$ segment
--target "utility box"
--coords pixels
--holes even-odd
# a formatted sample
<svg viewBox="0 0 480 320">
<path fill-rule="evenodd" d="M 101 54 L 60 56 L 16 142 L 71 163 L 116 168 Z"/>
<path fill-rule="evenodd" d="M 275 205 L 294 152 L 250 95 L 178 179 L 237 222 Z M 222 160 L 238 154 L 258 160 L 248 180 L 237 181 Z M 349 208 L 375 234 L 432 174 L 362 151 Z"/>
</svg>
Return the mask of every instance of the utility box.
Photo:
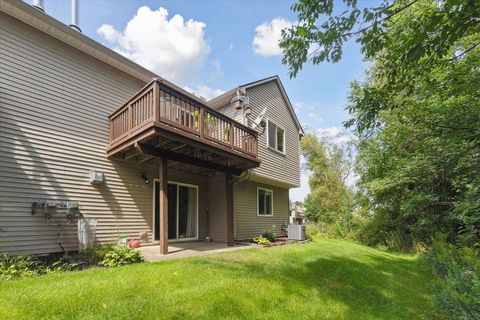
<svg viewBox="0 0 480 320">
<path fill-rule="evenodd" d="M 306 239 L 305 234 L 306 230 L 306 226 L 304 225 L 295 224 L 291 224 L 289 225 L 288 226 L 288 239 L 291 240 L 303 241 Z"/>
<path fill-rule="evenodd" d="M 98 184 L 103 183 L 105 179 L 104 174 L 104 173 L 99 171 L 91 170 L 90 173 L 90 182 L 93 184 Z"/>
<path fill-rule="evenodd" d="M 93 246 L 95 238 L 96 231 L 97 225 L 97 220 L 90 218 L 83 218 L 78 220 L 77 224 L 78 228 L 78 233 L 79 251 L 87 248 Z"/>
</svg>

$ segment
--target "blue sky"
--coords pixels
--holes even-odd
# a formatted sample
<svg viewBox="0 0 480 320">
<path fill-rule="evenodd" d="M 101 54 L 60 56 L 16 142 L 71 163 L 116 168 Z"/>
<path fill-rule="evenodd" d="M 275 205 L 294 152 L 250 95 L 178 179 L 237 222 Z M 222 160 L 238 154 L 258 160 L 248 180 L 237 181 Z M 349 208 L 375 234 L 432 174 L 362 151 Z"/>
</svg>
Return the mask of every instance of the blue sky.
<svg viewBox="0 0 480 320">
<path fill-rule="evenodd" d="M 311 131 L 316 130 L 334 134 L 343 129 L 342 122 L 349 117 L 344 110 L 350 82 L 355 79 L 361 79 L 368 64 L 362 60 L 358 44 L 351 42 L 345 46 L 343 59 L 337 64 L 306 65 L 295 79 L 289 79 L 287 67 L 281 64 L 281 55 L 272 45 L 276 45 L 275 30 L 280 26 L 296 20 L 296 16 L 290 9 L 291 1 L 187 1 L 115 1 L 79 0 L 79 24 L 84 34 L 124 54 L 169 80 L 209 98 L 235 86 L 273 75 L 279 75 L 302 124 Z M 45 0 L 45 12 L 65 23 L 70 24 L 70 0 Z M 302 188 L 290 191 L 292 200 L 302 200 L 308 191 L 308 174 L 302 174 Z M 143 38 L 137 34 L 143 30 L 158 30 Z M 138 11 L 143 5 L 149 8 Z M 253 44 L 256 36 L 258 46 Z M 129 29 L 125 30 L 129 22 Z"/>
</svg>

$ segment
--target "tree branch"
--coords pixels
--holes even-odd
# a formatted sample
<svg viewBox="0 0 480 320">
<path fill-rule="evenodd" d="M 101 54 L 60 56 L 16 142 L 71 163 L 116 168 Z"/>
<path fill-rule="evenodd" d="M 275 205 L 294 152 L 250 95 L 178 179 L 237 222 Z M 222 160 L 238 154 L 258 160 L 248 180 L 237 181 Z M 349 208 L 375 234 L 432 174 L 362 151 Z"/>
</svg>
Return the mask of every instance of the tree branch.
<svg viewBox="0 0 480 320">
<path fill-rule="evenodd" d="M 460 54 L 453 57 L 449 59 L 446 60 L 448 61 L 454 61 L 458 59 L 464 55 L 471 51 L 480 45 L 480 42 L 478 42 L 467 49 Z"/>
<path fill-rule="evenodd" d="M 349 37 L 357 35 L 369 29 L 375 25 L 379 23 L 381 23 L 387 20 L 388 20 L 399 13 L 405 10 L 411 6 L 415 3 L 419 1 L 420 0 L 413 0 L 413 1 L 398 9 L 389 15 L 383 18 L 378 21 L 376 21 L 370 25 L 359 30 L 358 31 L 346 33 L 338 37 L 342 37 L 346 36 Z"/>
<path fill-rule="evenodd" d="M 330 40 L 333 40 L 345 37 L 352 37 L 362 33 L 371 28 L 375 25 L 381 23 L 390 19 L 394 16 L 405 10 L 411 6 L 415 3 L 419 1 L 420 0 L 413 0 L 413 1 L 398 9 L 389 15 L 377 21 L 376 21 L 370 25 L 359 30 L 354 32 L 348 32 L 333 38 Z M 307 55 L 309 59 L 319 51 L 322 47 L 320 44 L 322 42 L 318 41 L 307 41 L 311 44 L 315 43 L 320 45 L 319 47 Z M 385 9 L 389 7 L 392 7 L 388 5 Z"/>
</svg>

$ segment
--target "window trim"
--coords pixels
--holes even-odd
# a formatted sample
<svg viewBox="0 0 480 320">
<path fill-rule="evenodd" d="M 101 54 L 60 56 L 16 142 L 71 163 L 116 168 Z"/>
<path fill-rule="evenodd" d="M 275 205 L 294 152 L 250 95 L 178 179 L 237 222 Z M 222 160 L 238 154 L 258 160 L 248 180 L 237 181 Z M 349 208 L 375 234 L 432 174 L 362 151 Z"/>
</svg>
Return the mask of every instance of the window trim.
<svg viewBox="0 0 480 320">
<path fill-rule="evenodd" d="M 257 216 L 262 217 L 273 217 L 274 213 L 274 207 L 273 209 L 274 202 L 273 200 L 274 194 L 273 190 L 261 187 L 257 187 L 257 194 L 256 198 L 257 208 Z M 259 200 L 258 202 L 259 196 L 259 190 L 262 190 L 267 191 L 271 193 L 271 214 L 260 214 L 259 211 Z"/>
<path fill-rule="evenodd" d="M 282 155 L 286 155 L 286 130 L 282 127 L 278 125 L 275 121 L 271 121 L 273 120 L 267 118 L 267 148 Z M 274 124 L 275 126 L 283 131 L 283 152 L 278 150 L 278 149 L 270 147 L 270 137 L 269 124 L 270 122 Z M 277 130 L 275 130 L 275 137 L 277 137 Z M 278 144 L 277 142 L 277 146 L 278 148 Z"/>
</svg>

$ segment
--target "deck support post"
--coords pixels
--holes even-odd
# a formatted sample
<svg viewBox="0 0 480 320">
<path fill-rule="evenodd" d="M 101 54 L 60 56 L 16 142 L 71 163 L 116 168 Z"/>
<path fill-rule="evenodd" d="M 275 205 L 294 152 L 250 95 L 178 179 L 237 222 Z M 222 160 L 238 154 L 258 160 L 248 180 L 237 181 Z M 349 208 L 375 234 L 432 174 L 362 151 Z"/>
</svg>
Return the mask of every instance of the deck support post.
<svg viewBox="0 0 480 320">
<path fill-rule="evenodd" d="M 232 174 L 226 173 L 225 174 L 226 196 L 226 200 L 227 228 L 227 246 L 233 246 L 234 242 L 234 216 L 233 210 L 234 212 L 233 195 L 233 183 Z"/>
<path fill-rule="evenodd" d="M 160 254 L 164 255 L 168 253 L 168 198 L 167 194 L 168 190 L 167 167 L 167 162 L 168 162 L 166 158 L 159 158 L 159 187 L 160 225 Z"/>
</svg>

